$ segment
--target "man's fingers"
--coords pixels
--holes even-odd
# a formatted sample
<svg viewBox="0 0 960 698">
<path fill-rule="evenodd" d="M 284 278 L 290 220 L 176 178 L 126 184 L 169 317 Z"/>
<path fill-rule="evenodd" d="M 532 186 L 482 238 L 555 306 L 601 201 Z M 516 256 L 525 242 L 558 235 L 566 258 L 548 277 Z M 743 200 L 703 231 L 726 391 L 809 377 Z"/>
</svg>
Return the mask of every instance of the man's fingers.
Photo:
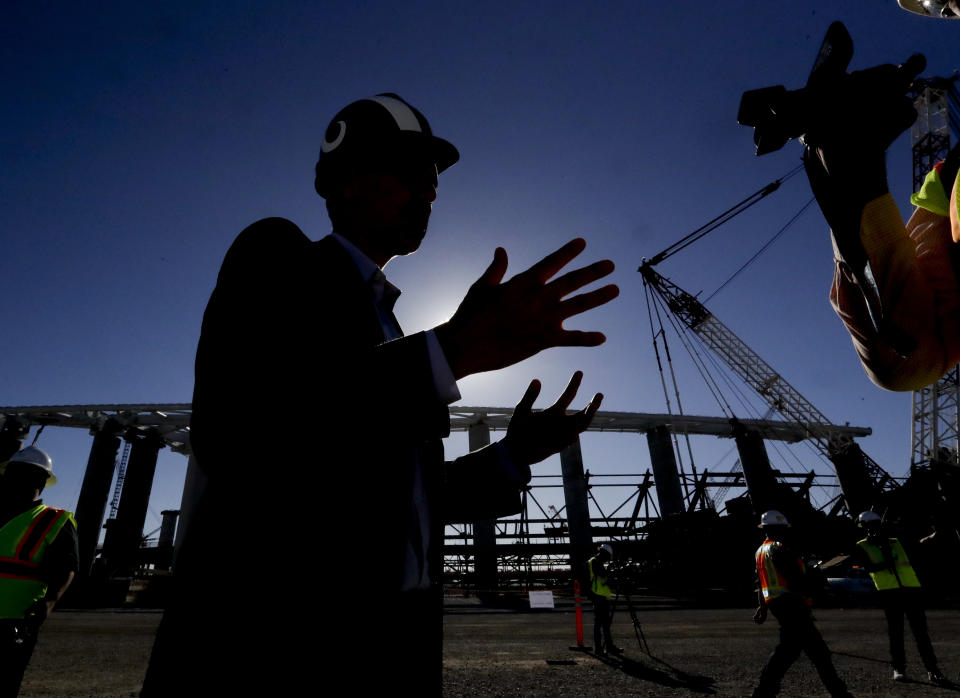
<svg viewBox="0 0 960 698">
<path fill-rule="evenodd" d="M 602 393 L 596 393 L 586 407 L 575 415 L 577 433 L 581 433 L 589 427 L 593 419 L 601 404 L 604 397 Z"/>
<path fill-rule="evenodd" d="M 497 247 L 494 254 L 494 259 L 475 284 L 491 286 L 499 284 L 502 280 L 507 270 L 508 260 L 506 252 L 502 247 Z"/>
<path fill-rule="evenodd" d="M 576 238 L 530 267 L 525 273 L 530 274 L 542 283 L 545 283 L 567 264 L 584 250 L 586 243 L 582 238 Z"/>
<path fill-rule="evenodd" d="M 582 371 L 576 371 L 572 376 L 565 389 L 551 408 L 560 411 L 561 413 L 565 411 L 575 397 L 581 383 L 583 375 Z"/>
<path fill-rule="evenodd" d="M 589 426 L 589 425 L 600 406 L 604 397 L 602 393 L 596 393 L 584 411 L 586 422 L 585 426 Z"/>
<path fill-rule="evenodd" d="M 560 307 L 561 317 L 566 318 L 573 316 L 604 304 L 616 298 L 619 294 L 619 289 L 616 285 L 610 284 L 599 289 L 586 293 L 581 294 L 560 303 Z"/>
<path fill-rule="evenodd" d="M 602 260 L 582 268 L 565 274 L 547 285 L 547 289 L 558 298 L 562 298 L 574 291 L 613 272 L 616 267 L 611 260 Z"/>
<path fill-rule="evenodd" d="M 606 339 L 604 333 L 593 331 L 561 330 L 558 334 L 554 336 L 550 346 L 582 346 L 587 347 L 598 346 L 604 343 Z"/>
<path fill-rule="evenodd" d="M 526 412 L 530 411 L 540 392 L 541 388 L 541 384 L 539 380 L 533 379 L 530 383 L 523 396 L 516 406 L 515 413 Z"/>
</svg>

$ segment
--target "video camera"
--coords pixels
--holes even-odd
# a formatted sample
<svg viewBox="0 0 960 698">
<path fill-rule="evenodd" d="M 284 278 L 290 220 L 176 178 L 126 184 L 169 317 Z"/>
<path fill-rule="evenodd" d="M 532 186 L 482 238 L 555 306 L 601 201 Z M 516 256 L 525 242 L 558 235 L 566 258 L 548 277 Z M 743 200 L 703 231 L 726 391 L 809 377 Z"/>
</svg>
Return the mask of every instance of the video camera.
<svg viewBox="0 0 960 698">
<path fill-rule="evenodd" d="M 825 126 L 836 112 L 836 104 L 844 97 L 849 97 L 851 87 L 876 91 L 890 91 L 901 96 L 908 92 L 913 81 L 926 66 L 926 60 L 922 54 L 914 54 L 901 66 L 879 66 L 851 74 L 845 72 L 853 55 L 853 42 L 843 23 L 838 21 L 830 24 L 805 87 L 797 90 L 789 91 L 782 85 L 743 92 L 738 113 L 738 123 L 754 127 L 754 140 L 757 156 L 781 149 L 790 139 L 807 136 Z"/>
</svg>

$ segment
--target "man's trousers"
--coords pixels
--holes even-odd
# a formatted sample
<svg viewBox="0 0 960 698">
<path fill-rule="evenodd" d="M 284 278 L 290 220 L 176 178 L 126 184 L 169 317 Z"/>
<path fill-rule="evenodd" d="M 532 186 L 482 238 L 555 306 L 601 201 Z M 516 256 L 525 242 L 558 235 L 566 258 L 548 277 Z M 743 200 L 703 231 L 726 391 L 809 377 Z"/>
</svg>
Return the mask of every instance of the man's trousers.
<svg viewBox="0 0 960 698">
<path fill-rule="evenodd" d="M 814 623 L 811 612 L 802 599 L 790 596 L 777 599 L 767 607 L 777 619 L 780 625 L 780 641 L 765 664 L 757 687 L 754 692 L 753 696 L 774 696 L 779 692 L 781 680 L 789 668 L 803 651 L 813 663 L 824 685 L 831 696 L 848 696 L 846 685 L 837 674 L 832 662 L 830 652 Z"/>
</svg>

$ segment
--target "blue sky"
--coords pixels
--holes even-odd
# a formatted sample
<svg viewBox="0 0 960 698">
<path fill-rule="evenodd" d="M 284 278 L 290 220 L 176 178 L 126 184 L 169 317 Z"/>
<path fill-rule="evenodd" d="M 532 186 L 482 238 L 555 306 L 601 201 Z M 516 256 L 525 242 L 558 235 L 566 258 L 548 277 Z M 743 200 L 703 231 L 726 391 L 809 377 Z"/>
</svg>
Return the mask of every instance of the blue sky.
<svg viewBox="0 0 960 698">
<path fill-rule="evenodd" d="M 225 250 L 241 228 L 266 215 L 287 216 L 315 239 L 330 231 L 322 202 L 312 189 L 312 171 L 324 126 L 344 103 L 378 92 L 396 91 L 426 113 L 437 133 L 458 145 L 462 161 L 442 176 L 430 232 L 419 254 L 389 264 L 387 274 L 404 292 L 396 311 L 407 332 L 430 327 L 446 318 L 501 244 L 516 272 L 576 235 L 588 239 L 585 261 L 608 257 L 616 261 L 620 299 L 570 324 L 606 332 L 609 342 L 599 349 L 554 349 L 505 371 L 462 380 L 463 405 L 513 405 L 534 375 L 544 380 L 544 405 L 577 367 L 586 371 L 580 404 L 594 390 L 606 393 L 603 409 L 662 413 L 666 408 L 651 348 L 638 263 L 800 162 L 797 143 L 762 158 L 753 156 L 750 130 L 735 123 L 742 91 L 778 83 L 801 87 L 830 21 L 844 20 L 857 46 L 852 68 L 901 61 L 917 50 L 927 54 L 929 75 L 949 75 L 960 66 L 956 49 L 960 24 L 908 16 L 892 1 L 826 0 L 814 2 L 563 3 L 203 2 L 146 7 L 116 2 L 86 4 L 9 2 L 0 11 L 0 275 L 6 363 L 0 374 L 0 405 L 188 402 L 192 391 L 192 363 L 203 310 Z M 883 392 L 868 382 L 826 298 L 832 266 L 826 225 L 812 208 L 763 258 L 708 304 L 711 310 L 834 421 L 874 427 L 863 447 L 894 474 L 905 473 L 909 460 L 910 396 Z M 802 176 L 710 238 L 663 264 L 659 270 L 689 291 L 711 293 L 811 197 Z M 75 505 L 90 436 L 50 429 L 41 437 L 62 476 L 49 501 Z M 587 466 L 598 472 L 641 472 L 648 467 L 646 445 L 638 436 L 590 436 L 583 439 Z M 159 510 L 178 507 L 185 458 L 163 452 L 146 529 L 159 525 Z M 718 408 L 675 348 L 685 412 L 716 415 Z M 907 136 L 889 154 L 890 186 L 904 207 L 912 184 Z M 704 443 L 698 467 L 713 466 L 732 444 Z M 237 419 L 261 420 L 265 406 L 248 405 Z M 454 436 L 448 450 L 462 453 L 466 439 Z"/>
</svg>

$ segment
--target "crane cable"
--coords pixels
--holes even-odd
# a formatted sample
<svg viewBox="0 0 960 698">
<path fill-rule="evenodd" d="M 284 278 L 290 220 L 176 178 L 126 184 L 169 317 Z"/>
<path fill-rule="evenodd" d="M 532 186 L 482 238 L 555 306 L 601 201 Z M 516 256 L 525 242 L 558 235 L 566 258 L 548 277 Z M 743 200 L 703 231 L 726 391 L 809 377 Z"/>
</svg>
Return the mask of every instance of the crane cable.
<svg viewBox="0 0 960 698">
<path fill-rule="evenodd" d="M 801 208 L 796 214 L 787 221 L 774 236 L 769 239 L 761 248 L 702 302 L 705 304 L 713 298 L 748 267 L 789 229 L 815 201 L 815 197 L 811 197 Z"/>
<path fill-rule="evenodd" d="M 782 184 L 800 172 L 804 168 L 802 163 L 778 179 L 768 184 L 674 243 L 663 250 L 648 261 L 649 266 L 654 266 L 699 240 L 738 215 L 779 189 Z"/>
</svg>

